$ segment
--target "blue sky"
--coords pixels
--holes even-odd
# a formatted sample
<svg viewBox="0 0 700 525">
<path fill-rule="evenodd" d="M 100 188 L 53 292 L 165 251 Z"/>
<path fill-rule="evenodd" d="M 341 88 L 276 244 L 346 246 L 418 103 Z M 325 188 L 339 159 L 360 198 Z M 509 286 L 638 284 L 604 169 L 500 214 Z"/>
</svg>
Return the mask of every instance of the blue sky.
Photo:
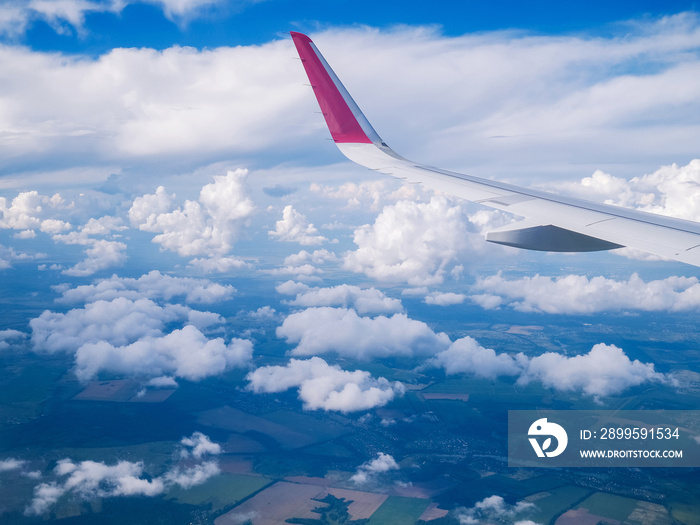
<svg viewBox="0 0 700 525">
<path fill-rule="evenodd" d="M 117 377 L 136 378 L 145 387 L 200 381 L 239 369 L 250 370 L 241 386 L 256 394 L 297 388 L 300 407 L 354 414 L 381 406 L 402 395 L 403 385 L 369 372 L 375 362 L 536 384 L 601 405 L 642 384 L 674 390 L 697 371 L 693 362 L 655 360 L 653 351 L 636 355 L 614 325 L 655 326 L 687 343 L 695 338 L 700 297 L 698 269 L 628 250 L 578 255 L 525 252 L 486 244 L 482 233 L 510 222 L 512 217 L 375 174 L 345 160 L 330 140 L 287 31 L 309 32 L 384 140 L 406 157 L 449 169 L 692 220 L 700 221 L 700 13 L 692 2 L 484 3 L 326 2 L 179 0 L 125 1 L 37 0 L 0 2 L 0 294 L 5 301 L 0 329 L 0 352 L 65 355 L 78 381 Z M 532 330 L 586 326 L 586 344 L 552 341 L 547 353 L 526 355 L 494 338 L 487 344 L 463 327 L 466 319 L 497 326 L 520 323 Z M 270 341 L 290 350 L 272 366 L 257 352 Z"/>
</svg>

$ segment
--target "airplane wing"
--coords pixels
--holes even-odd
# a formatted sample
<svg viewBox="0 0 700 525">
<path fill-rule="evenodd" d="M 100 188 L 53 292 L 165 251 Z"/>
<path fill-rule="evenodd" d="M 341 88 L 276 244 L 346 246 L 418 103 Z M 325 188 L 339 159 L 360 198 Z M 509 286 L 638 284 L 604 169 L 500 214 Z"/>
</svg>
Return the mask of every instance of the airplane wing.
<svg viewBox="0 0 700 525">
<path fill-rule="evenodd" d="M 652 254 L 694 265 L 700 267 L 700 223 L 663 216 L 554 194 L 448 171 L 410 161 L 396 153 L 383 142 L 309 37 L 301 33 L 290 32 L 333 139 L 342 153 L 352 161 L 373 170 L 402 179 L 523 217 L 523 221 L 486 233 L 486 239 L 490 242 L 532 250 L 574 252 L 605 250 L 623 247 L 630 247 Z"/>
</svg>

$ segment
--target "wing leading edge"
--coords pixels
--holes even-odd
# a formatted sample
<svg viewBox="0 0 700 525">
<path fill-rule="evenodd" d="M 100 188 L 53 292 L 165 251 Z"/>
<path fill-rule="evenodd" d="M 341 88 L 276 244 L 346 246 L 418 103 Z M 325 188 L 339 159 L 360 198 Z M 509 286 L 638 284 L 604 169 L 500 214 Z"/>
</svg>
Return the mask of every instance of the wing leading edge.
<svg viewBox="0 0 700 525">
<path fill-rule="evenodd" d="M 341 152 L 352 161 L 373 170 L 450 194 L 526 218 L 521 222 L 487 233 L 486 239 L 491 242 L 533 250 L 575 252 L 607 250 L 625 246 L 700 267 L 700 223 L 612 206 L 525 188 L 444 170 L 410 161 L 397 154 L 383 142 L 309 37 L 293 31 L 292 37 L 332 137 Z"/>
</svg>

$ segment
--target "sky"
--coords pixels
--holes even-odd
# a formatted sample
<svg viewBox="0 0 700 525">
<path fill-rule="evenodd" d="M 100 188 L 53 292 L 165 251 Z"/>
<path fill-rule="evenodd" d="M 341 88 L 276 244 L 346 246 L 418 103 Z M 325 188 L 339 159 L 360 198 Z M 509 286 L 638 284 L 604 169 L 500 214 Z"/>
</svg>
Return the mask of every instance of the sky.
<svg viewBox="0 0 700 525">
<path fill-rule="evenodd" d="M 676 385 L 679 379 L 649 360 L 640 361 L 602 335 L 594 346 L 534 355 L 490 346 L 456 328 L 447 331 L 432 320 L 452 317 L 456 327 L 463 307 L 494 317 L 528 315 L 554 326 L 567 316 L 695 316 L 700 306 L 699 269 L 628 250 L 580 255 L 532 253 L 486 244 L 482 233 L 513 220 L 506 215 L 372 173 L 345 160 L 330 139 L 287 32 L 308 32 L 384 140 L 402 155 L 430 165 L 700 222 L 700 11 L 694 2 L 467 2 L 443 3 L 344 1 L 106 0 L 2 0 L 0 7 L 0 288 L 5 306 L 0 324 L 0 351 L 71 356 L 71 372 L 82 382 L 105 377 L 134 377 L 148 387 L 199 381 L 238 369 L 249 370 L 242 387 L 255 394 L 295 390 L 304 409 L 353 413 L 385 405 L 404 393 L 404 385 L 369 372 L 372 360 L 394 359 L 451 374 L 511 378 L 605 402 L 606 398 L 643 384 Z M 274 326 L 277 339 L 290 347 L 284 362 L 263 365 L 257 357 L 260 326 Z M 144 493 L 159 493 L 179 479 L 175 472 L 139 485 L 139 467 L 129 463 L 123 472 Z M 68 488 L 56 484 L 39 489 L 28 509 L 40 515 Z M 69 476 L 95 466 L 66 462 L 59 475 Z M 376 469 L 393 470 L 393 459 L 379 455 Z M 365 477 L 376 467 L 369 460 L 356 474 Z M 193 434 L 182 446 L 204 439 Z"/>
</svg>

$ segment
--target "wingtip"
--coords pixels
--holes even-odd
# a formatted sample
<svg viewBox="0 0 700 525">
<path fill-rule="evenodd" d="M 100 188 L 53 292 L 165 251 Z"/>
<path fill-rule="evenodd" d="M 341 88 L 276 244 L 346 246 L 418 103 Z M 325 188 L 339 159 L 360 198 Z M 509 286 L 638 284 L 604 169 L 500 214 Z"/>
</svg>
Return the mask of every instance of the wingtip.
<svg viewBox="0 0 700 525">
<path fill-rule="evenodd" d="M 290 31 L 290 35 L 291 35 L 293 40 L 298 41 L 304 42 L 311 43 L 312 41 L 308 36 L 302 33 L 293 31 Z"/>
</svg>

